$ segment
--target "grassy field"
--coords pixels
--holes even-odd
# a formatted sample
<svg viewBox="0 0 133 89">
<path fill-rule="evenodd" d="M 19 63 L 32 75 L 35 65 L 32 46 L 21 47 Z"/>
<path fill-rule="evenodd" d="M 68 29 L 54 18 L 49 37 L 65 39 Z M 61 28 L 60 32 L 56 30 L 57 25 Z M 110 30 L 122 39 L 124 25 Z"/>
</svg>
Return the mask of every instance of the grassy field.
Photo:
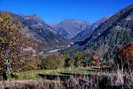
<svg viewBox="0 0 133 89">
<path fill-rule="evenodd" d="M 40 80 L 43 78 L 39 77 L 39 74 L 43 74 L 54 75 L 62 75 L 64 73 L 79 73 L 77 74 L 82 73 L 80 74 L 84 73 L 85 74 L 90 72 L 90 69 L 88 68 L 74 68 L 76 69 L 72 68 L 74 69 L 69 68 L 67 69 L 62 69 L 48 70 L 39 70 L 24 72 L 14 72 L 13 75 L 14 79 L 19 80 Z"/>
</svg>

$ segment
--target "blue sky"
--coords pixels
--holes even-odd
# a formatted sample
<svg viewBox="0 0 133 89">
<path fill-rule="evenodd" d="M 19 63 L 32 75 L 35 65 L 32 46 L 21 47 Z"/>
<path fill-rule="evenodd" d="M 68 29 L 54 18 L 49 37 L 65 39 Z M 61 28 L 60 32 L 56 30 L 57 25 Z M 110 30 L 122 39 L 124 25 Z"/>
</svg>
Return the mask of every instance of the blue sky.
<svg viewBox="0 0 133 89">
<path fill-rule="evenodd" d="M 121 9 L 126 7 L 133 2 L 132 0 L 0 0 L 0 10 L 4 10 L 13 12 L 19 14 L 25 14 L 29 15 L 31 14 L 35 14 L 37 15 L 48 23 L 52 24 L 56 23 L 65 19 L 75 19 L 84 20 L 92 22 L 94 22 L 99 19 L 103 17 L 104 16 L 110 16 L 117 12 Z"/>
</svg>

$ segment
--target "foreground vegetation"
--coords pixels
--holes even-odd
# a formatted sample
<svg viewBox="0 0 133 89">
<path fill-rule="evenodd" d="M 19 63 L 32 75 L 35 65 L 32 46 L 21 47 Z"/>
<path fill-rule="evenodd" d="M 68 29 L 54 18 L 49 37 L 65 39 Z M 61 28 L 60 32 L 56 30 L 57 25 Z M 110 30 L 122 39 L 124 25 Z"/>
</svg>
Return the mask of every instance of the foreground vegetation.
<svg viewBox="0 0 133 89">
<path fill-rule="evenodd" d="M 54 70 L 50 70 L 31 72 L 33 73 L 29 72 L 18 73 L 17 76 L 19 76 L 18 80 L 12 80 L 0 82 L 0 89 L 131 89 L 133 88 L 132 84 L 133 82 L 133 78 L 132 74 L 129 75 L 120 71 L 117 71 L 113 73 L 111 73 L 105 72 L 107 73 L 101 72 L 92 72 L 85 69 L 79 68 L 80 69 L 72 70 L 66 70 L 66 71 L 62 69 Z M 56 75 L 58 76 L 62 74 L 63 73 L 68 73 L 73 74 L 73 73 L 77 74 L 82 72 L 86 71 L 89 75 L 90 76 L 84 76 L 86 75 L 82 74 L 79 76 L 72 76 L 68 78 L 70 79 L 64 80 L 60 80 L 60 78 L 58 78 L 55 80 L 49 80 L 37 77 L 40 73 L 44 75 Z"/>
</svg>

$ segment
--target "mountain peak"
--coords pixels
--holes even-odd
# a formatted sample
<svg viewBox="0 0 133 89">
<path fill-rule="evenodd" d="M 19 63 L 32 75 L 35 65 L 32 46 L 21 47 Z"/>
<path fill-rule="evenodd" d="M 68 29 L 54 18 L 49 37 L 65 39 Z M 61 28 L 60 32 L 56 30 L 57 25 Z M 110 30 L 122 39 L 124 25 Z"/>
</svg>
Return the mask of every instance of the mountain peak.
<svg viewBox="0 0 133 89">
<path fill-rule="evenodd" d="M 89 24 L 93 24 L 91 22 L 87 21 L 80 20 L 76 19 L 65 19 L 60 23 L 75 23 L 82 24 L 84 23 Z"/>
<path fill-rule="evenodd" d="M 78 20 L 76 19 L 64 19 L 64 20 L 57 24 L 51 25 L 52 26 L 55 28 L 55 32 L 56 30 L 58 34 L 64 35 L 66 39 L 70 39 L 77 35 L 78 33 L 86 29 L 88 25 L 89 26 L 92 24 L 90 22 Z"/>
</svg>

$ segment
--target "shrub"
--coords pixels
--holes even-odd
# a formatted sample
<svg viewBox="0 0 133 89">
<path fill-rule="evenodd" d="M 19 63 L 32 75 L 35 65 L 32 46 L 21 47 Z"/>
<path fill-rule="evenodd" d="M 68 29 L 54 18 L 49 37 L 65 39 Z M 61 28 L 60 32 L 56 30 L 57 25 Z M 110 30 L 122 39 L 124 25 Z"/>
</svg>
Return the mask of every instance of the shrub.
<svg viewBox="0 0 133 89">
<path fill-rule="evenodd" d="M 67 67 L 73 67 L 74 65 L 74 60 L 70 57 L 67 55 L 65 57 L 65 61 L 64 66 Z"/>
<path fill-rule="evenodd" d="M 42 68 L 45 69 L 55 69 L 64 67 L 64 56 L 59 54 L 52 54 L 54 55 L 50 55 L 45 58 L 43 58 L 41 59 L 42 63 Z"/>
<path fill-rule="evenodd" d="M 74 59 L 74 63 L 75 67 L 80 67 L 85 65 L 85 58 L 83 57 L 85 57 L 83 53 L 79 52 L 75 55 Z"/>
<path fill-rule="evenodd" d="M 115 60 L 115 64 L 118 66 L 120 66 L 118 67 L 122 69 L 123 67 L 125 70 L 129 69 L 127 70 L 131 69 L 132 71 L 133 65 L 132 67 L 133 61 L 133 43 L 128 43 L 130 44 L 123 45 L 120 49 L 119 47 L 119 52 L 118 50 Z"/>
<path fill-rule="evenodd" d="M 26 56 L 19 57 L 19 59 L 18 60 L 14 60 L 14 63 L 12 67 L 13 67 L 14 71 L 21 72 L 25 71 L 36 70 L 40 69 L 40 61 L 38 57 L 34 57 L 29 55 L 30 56 L 24 57 Z M 29 57 L 30 57 L 30 58 L 29 59 Z"/>
</svg>

